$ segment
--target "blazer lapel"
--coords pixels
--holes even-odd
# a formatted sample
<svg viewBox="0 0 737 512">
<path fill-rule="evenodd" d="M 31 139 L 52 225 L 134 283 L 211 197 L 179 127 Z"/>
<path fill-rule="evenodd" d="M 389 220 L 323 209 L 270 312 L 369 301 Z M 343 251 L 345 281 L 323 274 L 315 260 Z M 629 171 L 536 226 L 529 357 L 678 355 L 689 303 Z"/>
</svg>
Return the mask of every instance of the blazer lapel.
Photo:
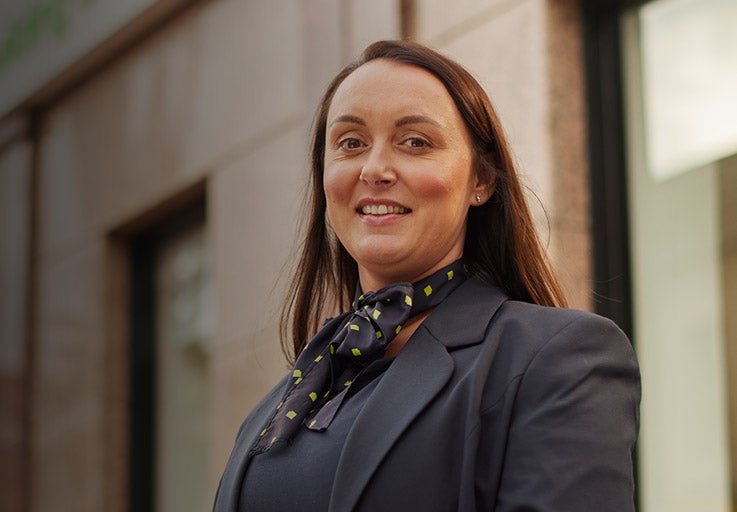
<svg viewBox="0 0 737 512">
<path fill-rule="evenodd" d="M 479 343 L 483 340 L 486 329 L 492 318 L 503 303 L 510 298 L 501 289 L 484 284 L 474 278 L 470 278 L 465 282 L 439 306 L 423 323 L 424 327 L 449 350 Z"/>
<path fill-rule="evenodd" d="M 484 285 L 474 279 L 470 279 L 451 295 L 427 318 L 410 339 L 390 367 L 357 417 L 345 443 L 337 468 L 329 510 L 337 512 L 354 509 L 365 487 L 383 459 L 399 437 L 442 389 L 453 374 L 454 362 L 448 351 L 464 346 L 480 343 L 491 319 L 507 297 L 501 290 Z"/>
<path fill-rule="evenodd" d="M 347 438 L 337 468 L 329 510 L 334 511 L 352 510 L 373 473 L 385 455 L 405 429 L 443 387 L 453 373 L 453 363 L 444 346 L 423 330 L 421 326 L 396 358 L 359 414 Z"/>
</svg>

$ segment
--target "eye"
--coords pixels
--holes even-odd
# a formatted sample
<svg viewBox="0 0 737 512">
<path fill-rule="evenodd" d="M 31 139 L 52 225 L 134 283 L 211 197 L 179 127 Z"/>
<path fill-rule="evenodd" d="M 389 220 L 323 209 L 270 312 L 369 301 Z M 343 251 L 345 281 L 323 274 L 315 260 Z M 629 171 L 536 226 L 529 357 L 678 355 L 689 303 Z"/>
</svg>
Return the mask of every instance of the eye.
<svg viewBox="0 0 737 512">
<path fill-rule="evenodd" d="M 418 137 L 411 137 L 404 140 L 403 144 L 411 148 L 421 148 L 430 147 L 430 143 L 426 140 L 422 138 Z"/>
<path fill-rule="evenodd" d="M 363 145 L 359 139 L 351 137 L 348 137 L 343 139 L 338 142 L 338 147 L 343 150 L 349 150 L 347 151 L 358 149 Z"/>
</svg>

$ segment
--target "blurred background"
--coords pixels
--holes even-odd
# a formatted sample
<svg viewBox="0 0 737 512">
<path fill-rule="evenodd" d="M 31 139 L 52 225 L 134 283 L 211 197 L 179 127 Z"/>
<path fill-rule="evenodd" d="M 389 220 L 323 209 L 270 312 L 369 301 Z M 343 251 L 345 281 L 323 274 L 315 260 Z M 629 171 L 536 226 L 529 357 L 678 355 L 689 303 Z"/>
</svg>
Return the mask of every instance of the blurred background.
<svg viewBox="0 0 737 512">
<path fill-rule="evenodd" d="M 642 429 L 637 452 L 638 501 L 641 512 L 730 511 L 735 503 L 737 458 L 737 18 L 736 0 L 154 0 L 2 0 L 0 7 L 0 511 L 208 511 L 241 419 L 286 370 L 276 331 L 280 302 L 295 256 L 307 182 L 307 149 L 314 110 L 327 81 L 370 42 L 387 38 L 413 38 L 434 47 L 466 65 L 488 90 L 511 140 L 541 231 L 573 307 L 595 311 L 614 319 L 633 339 L 643 373 Z"/>
</svg>

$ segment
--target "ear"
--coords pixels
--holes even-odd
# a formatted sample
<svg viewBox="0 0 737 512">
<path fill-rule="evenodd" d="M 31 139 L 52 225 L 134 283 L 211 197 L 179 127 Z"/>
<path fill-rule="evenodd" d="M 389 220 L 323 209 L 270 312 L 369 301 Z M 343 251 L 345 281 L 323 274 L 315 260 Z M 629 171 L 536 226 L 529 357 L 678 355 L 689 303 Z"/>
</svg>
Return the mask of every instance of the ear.
<svg viewBox="0 0 737 512">
<path fill-rule="evenodd" d="M 476 182 L 471 195 L 471 206 L 480 206 L 486 203 L 493 195 L 495 191 L 497 172 L 492 163 L 489 159 L 476 156 Z"/>
<path fill-rule="evenodd" d="M 479 179 L 476 184 L 472 192 L 471 206 L 480 206 L 484 204 L 492 197 L 495 190 L 495 184 L 493 180 L 491 183 L 483 181 Z"/>
</svg>

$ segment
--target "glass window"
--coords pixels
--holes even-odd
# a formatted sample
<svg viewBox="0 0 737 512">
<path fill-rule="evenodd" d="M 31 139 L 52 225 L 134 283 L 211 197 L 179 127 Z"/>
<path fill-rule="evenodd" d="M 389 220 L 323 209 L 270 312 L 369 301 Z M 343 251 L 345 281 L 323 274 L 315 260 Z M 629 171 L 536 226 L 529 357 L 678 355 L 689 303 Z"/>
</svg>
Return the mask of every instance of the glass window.
<svg viewBox="0 0 737 512">
<path fill-rule="evenodd" d="M 663 180 L 680 173 L 686 172 L 737 152 L 737 47 L 737 2 L 733 0 L 662 0 L 645 4 L 638 13 L 641 45 L 643 112 L 648 170 L 656 179 Z"/>
<path fill-rule="evenodd" d="M 210 505 L 208 470 L 208 402 L 207 347 L 210 331 L 209 285 L 204 224 L 199 223 L 166 239 L 157 247 L 155 264 L 156 312 L 156 419 L 155 423 L 156 469 L 156 511 L 161 512 L 205 511 Z"/>
<path fill-rule="evenodd" d="M 131 383 L 129 474 L 130 482 L 129 509 L 138 512 L 194 512 L 208 509 L 211 505 L 209 482 L 208 404 L 209 396 L 208 349 L 212 326 L 211 316 L 211 295 L 206 224 L 204 214 L 204 202 L 200 202 L 136 237 L 131 246 L 132 268 Z"/>
<path fill-rule="evenodd" d="M 737 370 L 737 364 L 728 362 L 735 357 L 737 304 L 736 297 L 737 160 L 737 4 L 734 0 L 657 0 L 634 10 L 623 17 L 624 71 L 634 326 L 634 336 L 643 375 L 642 425 L 639 446 L 639 490 L 642 511 L 731 511 L 733 486 L 730 475 L 735 457 L 730 455 L 730 398 L 735 401 L 729 381 Z"/>
</svg>

